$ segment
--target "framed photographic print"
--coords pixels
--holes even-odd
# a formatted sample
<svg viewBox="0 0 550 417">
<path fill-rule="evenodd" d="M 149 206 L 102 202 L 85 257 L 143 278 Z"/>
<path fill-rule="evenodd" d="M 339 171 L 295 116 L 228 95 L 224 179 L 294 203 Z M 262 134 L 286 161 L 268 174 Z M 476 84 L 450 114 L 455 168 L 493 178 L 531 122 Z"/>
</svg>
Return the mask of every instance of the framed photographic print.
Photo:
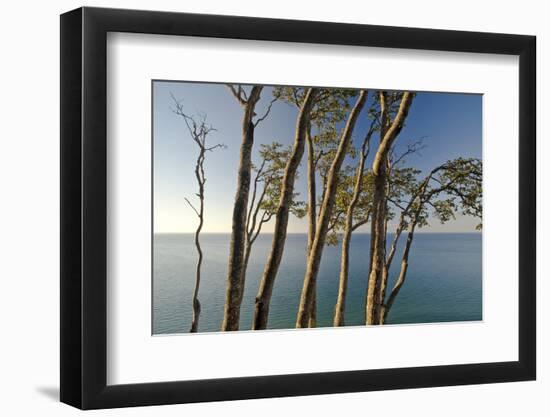
<svg viewBox="0 0 550 417">
<path fill-rule="evenodd" d="M 61 401 L 85 409 L 531 380 L 536 375 L 535 257 L 535 38 L 530 36 L 128 10 L 82 8 L 61 15 Z"/>
</svg>

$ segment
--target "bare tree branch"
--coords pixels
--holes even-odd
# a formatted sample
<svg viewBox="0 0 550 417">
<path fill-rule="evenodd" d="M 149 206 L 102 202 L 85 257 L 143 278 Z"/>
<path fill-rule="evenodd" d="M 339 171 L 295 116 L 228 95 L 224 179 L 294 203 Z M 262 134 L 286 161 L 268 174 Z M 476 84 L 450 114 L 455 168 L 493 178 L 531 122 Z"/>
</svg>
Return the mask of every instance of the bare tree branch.
<svg viewBox="0 0 550 417">
<path fill-rule="evenodd" d="M 391 166 L 396 166 L 400 163 L 404 161 L 407 156 L 417 153 L 420 154 L 420 151 L 426 148 L 426 147 L 423 143 L 423 139 L 427 138 L 425 136 L 412 143 L 407 145 L 407 149 L 397 158 L 391 162 Z"/>
<path fill-rule="evenodd" d="M 206 152 L 207 151 L 212 151 L 216 149 L 216 148 L 220 148 L 224 149 L 228 147 L 225 144 L 221 143 L 222 144 L 217 144 L 211 147 L 204 148 Z"/>
<path fill-rule="evenodd" d="M 394 199 L 393 199 L 390 197 L 388 197 L 388 201 L 393 204 L 399 209 L 403 212 L 406 210 L 406 207 L 402 206 L 400 200 L 399 202 Z"/>
<path fill-rule="evenodd" d="M 204 169 L 205 155 L 207 151 L 212 151 L 217 148 L 223 148 L 225 145 L 219 144 L 209 147 L 206 145 L 207 137 L 210 133 L 216 130 L 212 126 L 207 124 L 207 118 L 204 113 L 194 117 L 186 114 L 183 108 L 182 100 L 177 100 L 171 92 L 172 98 L 176 106 L 172 109 L 175 114 L 183 118 L 188 131 L 192 139 L 199 146 L 199 153 L 196 160 L 195 169 L 195 175 L 198 186 L 198 193 L 195 193 L 199 200 L 199 208 L 195 207 L 187 197 L 184 198 L 187 203 L 195 213 L 199 219 L 194 238 L 196 248 L 198 256 L 196 267 L 195 285 L 193 292 L 192 301 L 193 311 L 190 332 L 197 332 L 198 328 L 201 309 L 201 305 L 198 297 L 201 278 L 201 270 L 203 258 L 203 253 L 200 242 L 200 235 L 204 222 L 204 212 L 205 188 L 206 178 Z"/>
<path fill-rule="evenodd" d="M 361 220 L 357 222 L 352 226 L 351 230 L 354 231 L 363 225 L 368 223 L 370 219 L 370 211 L 369 211 L 364 219 Z"/>
<path fill-rule="evenodd" d="M 278 100 L 278 97 L 274 97 L 270 102 L 266 111 L 262 117 L 258 118 L 254 124 L 254 126 L 258 126 L 259 123 L 266 119 L 269 114 L 274 103 L 274 102 Z"/>
<path fill-rule="evenodd" d="M 189 200 L 187 197 L 184 197 L 185 200 L 188 204 L 194 211 L 199 218 L 200 216 L 199 212 Z"/>
<path fill-rule="evenodd" d="M 247 100 L 246 95 L 244 91 L 240 85 L 238 85 L 238 90 L 235 89 L 234 85 L 230 84 L 227 85 L 227 86 L 233 95 L 237 100 L 243 106 L 247 104 Z M 243 98 L 243 94 L 244 92 L 244 96 Z"/>
</svg>

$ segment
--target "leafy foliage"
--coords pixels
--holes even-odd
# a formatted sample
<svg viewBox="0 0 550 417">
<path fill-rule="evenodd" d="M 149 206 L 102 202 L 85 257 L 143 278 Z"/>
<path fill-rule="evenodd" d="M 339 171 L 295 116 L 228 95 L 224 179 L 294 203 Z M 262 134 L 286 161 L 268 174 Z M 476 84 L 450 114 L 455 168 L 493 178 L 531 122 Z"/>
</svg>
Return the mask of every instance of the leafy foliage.
<svg viewBox="0 0 550 417">
<path fill-rule="evenodd" d="M 273 142 L 270 144 L 262 144 L 259 153 L 263 163 L 265 163 L 265 170 L 260 173 L 260 177 L 264 184 L 266 191 L 265 196 L 260 206 L 263 211 L 271 215 L 275 214 L 278 208 L 285 168 L 291 153 L 292 148 L 289 146 L 284 146 L 278 142 Z M 303 217 L 306 213 L 305 202 L 298 200 L 299 193 L 294 191 L 290 212 L 299 218 Z M 253 169 L 258 172 L 256 168 Z"/>
<path fill-rule="evenodd" d="M 316 99 L 311 115 L 312 122 L 319 127 L 328 123 L 330 124 L 339 122 L 345 119 L 351 107 L 349 103 L 350 99 L 357 96 L 359 90 L 339 89 L 320 89 L 319 93 Z M 300 107 L 305 97 L 306 89 L 297 87 L 276 87 L 273 92 L 273 96 L 282 101 L 295 106 Z"/>
<path fill-rule="evenodd" d="M 459 212 L 464 215 L 476 217 L 482 219 L 482 161 L 475 158 L 455 158 L 435 168 L 421 181 L 411 178 L 407 179 L 408 184 L 403 188 L 411 198 L 409 205 L 405 213 L 408 221 L 413 221 L 420 227 L 428 226 L 428 219 L 431 213 L 443 224 L 455 218 L 455 214 Z M 482 229 L 481 221 L 477 228 Z"/>
<path fill-rule="evenodd" d="M 321 89 L 316 99 L 312 112 L 311 118 L 312 128 L 310 128 L 311 139 L 314 146 L 314 155 L 308 156 L 314 160 L 314 167 L 321 180 L 322 192 L 318 199 L 318 206 L 322 203 L 329 170 L 334 159 L 340 141 L 342 125 L 351 108 L 350 100 L 359 94 L 357 90 L 339 89 Z M 273 93 L 274 97 L 298 108 L 304 100 L 306 89 L 294 87 L 277 87 Z M 345 212 L 335 207 L 332 216 L 332 230 L 343 220 Z M 300 217 L 308 213 L 308 208 L 306 204 L 293 207 L 294 214 Z M 350 144 L 346 154 L 352 157 L 356 157 L 356 151 Z M 328 242 L 336 243 L 334 233 L 327 237 Z"/>
</svg>

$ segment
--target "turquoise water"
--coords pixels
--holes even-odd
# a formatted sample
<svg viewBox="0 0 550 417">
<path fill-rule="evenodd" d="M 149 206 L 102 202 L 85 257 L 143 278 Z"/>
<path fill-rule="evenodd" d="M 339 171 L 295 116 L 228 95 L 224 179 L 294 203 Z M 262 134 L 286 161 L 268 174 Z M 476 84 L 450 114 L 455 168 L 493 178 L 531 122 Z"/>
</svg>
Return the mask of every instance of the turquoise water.
<svg viewBox="0 0 550 417">
<path fill-rule="evenodd" d="M 388 324 L 482 320 L 482 234 L 419 234 L 415 236 L 411 250 L 407 280 L 395 302 L 387 319 Z M 153 283 L 153 334 L 181 333 L 189 330 L 192 312 L 191 301 L 195 275 L 196 253 L 192 234 L 158 234 L 154 236 Z M 283 260 L 273 290 L 268 329 L 294 328 L 305 268 L 306 234 L 288 234 Z M 199 332 L 218 331 L 222 323 L 229 241 L 229 234 L 203 234 L 201 238 L 205 258 L 199 297 L 202 307 L 199 325 Z M 364 325 L 364 300 L 368 270 L 369 234 L 354 234 L 351 245 L 349 286 L 346 307 L 346 325 Z M 331 326 L 338 285 L 340 254 L 340 246 L 325 247 L 318 282 L 318 327 Z M 241 312 L 240 328 L 248 330 L 251 326 L 254 300 L 273 235 L 263 234 L 256 240 L 248 268 L 245 292 Z M 390 288 L 396 278 L 400 262 L 399 252 L 390 273 Z"/>
</svg>

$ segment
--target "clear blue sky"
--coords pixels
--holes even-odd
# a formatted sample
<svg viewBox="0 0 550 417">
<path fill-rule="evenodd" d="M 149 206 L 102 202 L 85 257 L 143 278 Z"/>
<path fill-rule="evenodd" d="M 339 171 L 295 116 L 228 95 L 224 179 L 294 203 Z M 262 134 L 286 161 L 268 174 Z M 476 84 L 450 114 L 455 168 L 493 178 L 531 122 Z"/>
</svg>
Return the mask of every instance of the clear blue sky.
<svg viewBox="0 0 550 417">
<path fill-rule="evenodd" d="M 238 159 L 241 140 L 241 130 L 242 108 L 224 84 L 155 81 L 153 85 L 154 161 L 154 227 L 156 233 L 194 232 L 197 218 L 185 201 L 185 196 L 195 203 L 197 187 L 194 175 L 197 147 L 192 141 L 181 117 L 173 113 L 172 93 L 178 100 L 183 100 L 184 110 L 190 114 L 206 114 L 210 124 L 218 130 L 207 137 L 210 144 L 223 143 L 228 147 L 208 153 L 205 164 L 206 174 L 206 214 L 203 232 L 230 232 L 232 211 L 236 185 Z M 408 165 L 427 171 L 447 160 L 459 157 L 482 157 L 482 95 L 420 92 L 415 98 L 406 125 L 398 139 L 398 147 L 423 137 L 425 149 L 408 159 Z M 268 118 L 256 127 L 253 160 L 258 161 L 257 151 L 261 143 L 279 142 L 290 145 L 293 141 L 297 112 L 296 108 L 285 103 L 276 101 Z M 478 220 L 458 215 L 457 220 L 442 225 L 435 219 L 430 220 L 430 227 L 420 230 L 426 232 L 474 232 Z M 306 200 L 306 182 L 305 153 L 296 187 L 301 199 Z M 368 121 L 365 110 L 360 118 L 353 137 L 357 141 L 361 140 L 368 126 Z M 291 217 L 288 229 L 290 233 L 307 232 L 306 221 Z M 272 97 L 272 88 L 265 87 L 256 111 L 261 115 Z M 264 227 L 264 232 L 272 232 L 272 223 Z M 360 231 L 369 231 L 365 225 Z"/>
</svg>

